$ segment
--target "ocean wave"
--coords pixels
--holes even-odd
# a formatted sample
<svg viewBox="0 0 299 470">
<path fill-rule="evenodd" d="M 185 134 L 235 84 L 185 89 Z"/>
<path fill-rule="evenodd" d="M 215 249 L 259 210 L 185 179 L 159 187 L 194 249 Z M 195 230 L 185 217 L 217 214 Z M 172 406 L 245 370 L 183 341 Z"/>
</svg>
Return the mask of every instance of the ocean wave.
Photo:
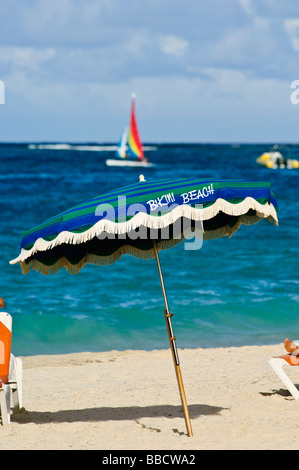
<svg viewBox="0 0 299 470">
<path fill-rule="evenodd" d="M 4 180 L 13 179 L 11 180 L 18 179 L 56 179 L 58 175 L 47 173 L 13 173 L 1 174 L 0 172 L 0 180 Z"/>
<path fill-rule="evenodd" d="M 117 151 L 117 145 L 82 145 L 60 144 L 29 144 L 28 147 L 29 149 L 46 150 L 67 150 L 88 151 Z M 151 146 L 145 146 L 142 148 L 146 151 L 153 150 L 157 150 L 157 147 Z"/>
</svg>

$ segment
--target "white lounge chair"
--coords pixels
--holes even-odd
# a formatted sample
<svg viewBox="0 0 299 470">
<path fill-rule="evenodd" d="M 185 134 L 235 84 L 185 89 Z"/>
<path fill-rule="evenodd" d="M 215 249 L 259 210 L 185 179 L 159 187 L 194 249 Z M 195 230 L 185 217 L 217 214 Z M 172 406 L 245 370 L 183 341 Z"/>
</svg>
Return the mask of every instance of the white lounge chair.
<svg viewBox="0 0 299 470">
<path fill-rule="evenodd" d="M 0 413 L 2 420 L 2 425 L 6 425 L 10 423 L 10 415 L 11 401 L 15 412 L 18 411 L 22 406 L 22 363 L 21 359 L 14 356 L 11 352 L 12 323 L 12 319 L 11 315 L 5 312 L 0 312 Z"/>
<path fill-rule="evenodd" d="M 290 379 L 289 377 L 283 369 L 284 366 L 299 366 L 299 357 L 290 355 L 292 354 L 289 354 L 280 356 L 276 357 L 273 357 L 269 359 L 268 363 L 276 373 L 282 381 L 292 395 L 296 400 L 299 399 L 299 391 Z M 299 347 L 299 339 L 292 342 Z"/>
</svg>

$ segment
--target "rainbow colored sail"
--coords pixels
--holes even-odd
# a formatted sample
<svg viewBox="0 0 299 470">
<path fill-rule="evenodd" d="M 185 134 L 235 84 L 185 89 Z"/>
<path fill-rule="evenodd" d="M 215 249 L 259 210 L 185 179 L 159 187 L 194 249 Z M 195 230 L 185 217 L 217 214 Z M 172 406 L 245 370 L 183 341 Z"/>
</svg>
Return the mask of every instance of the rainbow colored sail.
<svg viewBox="0 0 299 470">
<path fill-rule="evenodd" d="M 131 114 L 130 125 L 127 144 L 128 146 L 128 153 L 130 157 L 136 158 L 139 160 L 143 160 L 144 158 L 144 154 L 143 149 L 138 130 L 136 118 L 135 113 L 135 97 L 136 96 L 132 95 Z"/>
</svg>

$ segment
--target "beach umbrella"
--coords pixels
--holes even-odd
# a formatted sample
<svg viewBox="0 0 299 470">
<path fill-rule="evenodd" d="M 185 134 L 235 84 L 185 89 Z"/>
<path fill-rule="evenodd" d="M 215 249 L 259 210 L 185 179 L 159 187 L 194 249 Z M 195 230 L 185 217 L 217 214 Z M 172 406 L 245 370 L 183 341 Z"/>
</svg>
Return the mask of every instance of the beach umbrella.
<svg viewBox="0 0 299 470">
<path fill-rule="evenodd" d="M 139 181 L 134 184 L 110 191 L 73 207 L 24 232 L 19 256 L 9 263 L 19 263 L 25 275 L 31 268 L 46 274 L 52 274 L 64 267 L 69 273 L 76 274 L 88 263 L 99 265 L 106 265 L 114 263 L 124 254 L 129 254 L 142 259 L 156 258 L 165 306 L 164 311 L 169 339 L 188 436 L 192 436 L 192 430 L 171 317 L 158 253 L 187 240 L 188 249 L 199 249 L 203 240 L 233 235 L 242 224 L 251 225 L 263 219 L 267 219 L 277 225 L 277 204 L 269 183 L 234 180 L 203 180 L 194 178 L 186 179 L 145 181 L 144 177 L 140 174 Z M 194 237 L 194 244 L 190 243 L 190 237 Z"/>
</svg>

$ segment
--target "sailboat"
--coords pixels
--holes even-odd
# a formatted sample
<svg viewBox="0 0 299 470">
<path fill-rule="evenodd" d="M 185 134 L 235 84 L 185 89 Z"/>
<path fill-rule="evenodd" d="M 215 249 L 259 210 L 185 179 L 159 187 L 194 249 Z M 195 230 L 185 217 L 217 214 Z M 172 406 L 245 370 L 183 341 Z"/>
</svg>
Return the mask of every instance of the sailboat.
<svg viewBox="0 0 299 470">
<path fill-rule="evenodd" d="M 119 142 L 116 152 L 116 159 L 106 159 L 106 165 L 111 166 L 120 166 L 143 167 L 151 167 L 154 165 L 148 161 L 144 154 L 142 143 L 140 138 L 138 129 L 137 124 L 135 112 L 135 103 L 136 95 L 132 94 L 130 125 L 129 128 L 125 128 Z"/>
<path fill-rule="evenodd" d="M 128 127 L 125 127 L 118 145 L 116 152 L 118 158 L 122 158 L 123 159 L 127 157 L 127 145 L 128 131 Z"/>
</svg>

